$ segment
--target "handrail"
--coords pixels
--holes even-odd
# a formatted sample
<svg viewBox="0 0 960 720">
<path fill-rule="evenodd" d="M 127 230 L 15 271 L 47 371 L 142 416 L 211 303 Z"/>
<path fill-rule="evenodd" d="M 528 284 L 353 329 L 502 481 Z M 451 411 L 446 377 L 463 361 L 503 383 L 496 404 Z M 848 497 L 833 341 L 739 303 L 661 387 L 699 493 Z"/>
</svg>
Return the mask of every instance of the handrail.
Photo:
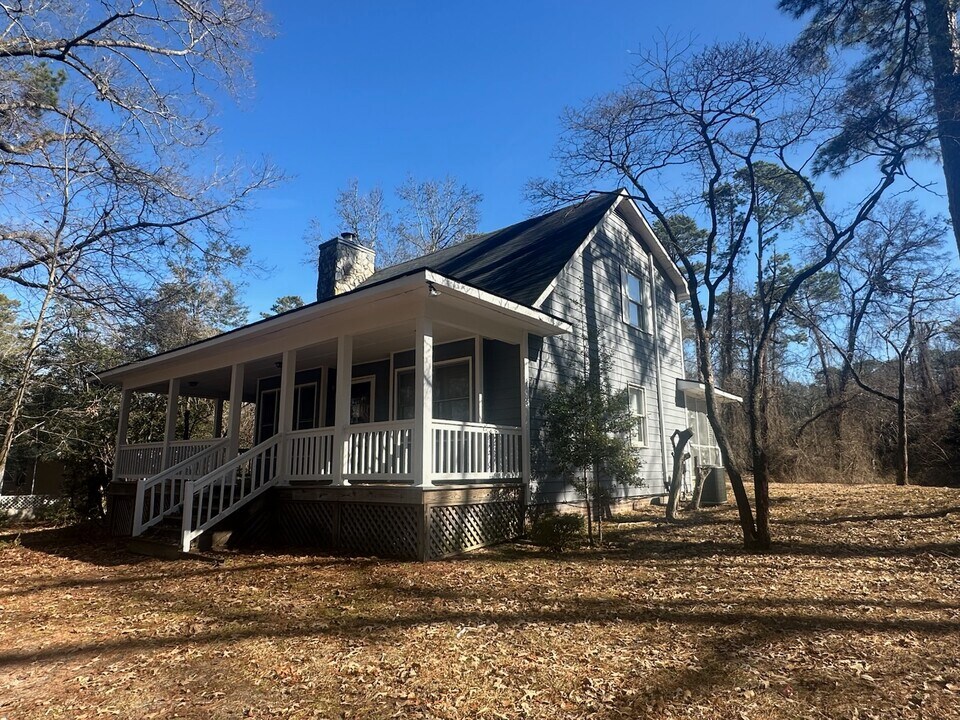
<svg viewBox="0 0 960 720">
<path fill-rule="evenodd" d="M 510 433 L 519 433 L 523 429 L 519 426 L 506 425 L 480 422 L 433 419 L 431 423 L 435 426 L 456 428 L 482 430 L 492 430 Z"/>
<path fill-rule="evenodd" d="M 182 486 L 189 476 L 209 473 L 211 469 L 208 465 L 209 459 L 215 462 L 228 447 L 229 439 L 225 437 L 214 443 L 204 450 L 189 457 L 153 476 L 138 480 L 132 534 L 135 538 L 148 528 L 160 522 L 163 517 L 181 509 L 183 496 Z M 145 504 L 149 496 L 150 502 L 148 517 L 144 520 Z"/>
<path fill-rule="evenodd" d="M 276 483 L 281 473 L 279 465 L 279 449 L 285 440 L 284 433 L 279 433 L 257 445 L 197 480 L 189 480 L 184 484 L 183 499 L 183 517 L 181 533 L 181 544 L 184 552 L 188 552 L 194 539 Z"/>
</svg>

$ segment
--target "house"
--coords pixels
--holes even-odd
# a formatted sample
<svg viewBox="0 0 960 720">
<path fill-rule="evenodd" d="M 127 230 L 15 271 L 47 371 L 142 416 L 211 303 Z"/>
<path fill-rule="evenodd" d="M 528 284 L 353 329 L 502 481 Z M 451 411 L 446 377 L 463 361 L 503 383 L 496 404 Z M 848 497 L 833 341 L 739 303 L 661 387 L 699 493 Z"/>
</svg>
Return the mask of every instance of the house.
<svg viewBox="0 0 960 720">
<path fill-rule="evenodd" d="M 138 535 L 169 518 L 179 518 L 182 548 L 224 524 L 290 543 L 423 559 L 446 556 L 518 535 L 527 506 L 560 506 L 578 501 L 564 478 L 552 477 L 539 441 L 539 409 L 546 394 L 574 372 L 595 369 L 605 353 L 612 386 L 628 389 L 638 421 L 634 441 L 642 459 L 642 487 L 611 487 L 618 500 L 663 495 L 670 459 L 669 434 L 688 425 L 686 400 L 698 385 L 683 381 L 680 302 L 687 298 L 686 282 L 627 193 L 613 191 L 398 265 L 375 271 L 373 253 L 347 234 L 320 246 L 317 302 L 194 344 L 105 371 L 100 379 L 123 387 L 115 475 L 111 491 L 111 522 L 118 533 Z M 142 392 L 167 394 L 166 435 L 155 443 L 128 444 L 126 428 L 132 394 Z M 212 439 L 177 438 L 178 400 L 182 395 L 216 399 L 218 417 Z M 240 448 L 241 406 L 256 403 L 254 447 Z"/>
</svg>

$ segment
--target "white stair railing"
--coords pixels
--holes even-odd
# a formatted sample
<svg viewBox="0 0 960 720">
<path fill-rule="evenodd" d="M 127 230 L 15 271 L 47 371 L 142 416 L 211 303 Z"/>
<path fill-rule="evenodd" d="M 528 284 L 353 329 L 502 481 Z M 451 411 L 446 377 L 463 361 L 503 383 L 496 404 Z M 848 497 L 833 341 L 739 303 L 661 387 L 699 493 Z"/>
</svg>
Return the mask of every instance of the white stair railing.
<svg viewBox="0 0 960 720">
<path fill-rule="evenodd" d="M 184 483 L 191 479 L 201 478 L 225 463 L 228 446 L 228 438 L 223 438 L 212 444 L 206 443 L 206 447 L 158 474 L 138 481 L 135 503 L 133 533 L 134 537 L 141 535 L 146 529 L 160 522 L 162 518 L 180 509 L 182 505 Z"/>
<path fill-rule="evenodd" d="M 183 494 L 182 549 L 188 553 L 193 540 L 276 483 L 281 474 L 279 451 L 284 441 L 283 434 L 277 434 L 197 480 L 190 480 L 185 483 Z"/>
</svg>

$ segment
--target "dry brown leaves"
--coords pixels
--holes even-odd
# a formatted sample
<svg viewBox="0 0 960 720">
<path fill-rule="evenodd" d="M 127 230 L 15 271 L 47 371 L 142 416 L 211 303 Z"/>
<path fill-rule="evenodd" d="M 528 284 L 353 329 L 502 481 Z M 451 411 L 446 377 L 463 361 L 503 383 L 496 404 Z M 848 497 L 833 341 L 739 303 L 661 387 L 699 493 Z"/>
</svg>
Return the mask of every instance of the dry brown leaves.
<svg viewBox="0 0 960 720">
<path fill-rule="evenodd" d="M 678 526 L 666 526 L 655 507 L 608 527 L 609 547 L 554 556 L 523 544 L 503 546 L 451 561 L 422 564 L 320 556 L 230 554 L 218 568 L 194 561 L 160 561 L 130 555 L 118 544 L 70 530 L 39 530 L 0 542 L 0 718 L 311 718 L 960 718 L 960 492 L 947 489 L 802 485 L 774 488 L 775 548 L 770 555 L 752 556 L 740 551 L 734 508 L 710 509 Z"/>
</svg>

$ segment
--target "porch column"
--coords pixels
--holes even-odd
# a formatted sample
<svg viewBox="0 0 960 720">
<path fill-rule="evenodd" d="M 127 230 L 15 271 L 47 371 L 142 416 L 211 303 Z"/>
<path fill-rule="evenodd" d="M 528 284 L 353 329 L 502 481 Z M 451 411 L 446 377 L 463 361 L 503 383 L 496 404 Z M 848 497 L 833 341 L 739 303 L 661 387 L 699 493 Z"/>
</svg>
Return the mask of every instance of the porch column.
<svg viewBox="0 0 960 720">
<path fill-rule="evenodd" d="M 171 443 L 176 439 L 176 428 L 178 413 L 179 402 L 180 378 L 173 378 L 169 380 L 164 442 L 161 461 L 161 470 L 165 470 L 173 464 L 170 463 Z"/>
<path fill-rule="evenodd" d="M 349 471 L 349 451 L 350 413 L 352 378 L 353 352 L 353 335 L 341 335 L 338 339 L 338 350 L 336 384 L 335 411 L 334 454 L 332 485 L 346 485 L 345 476 Z"/>
<path fill-rule="evenodd" d="M 119 418 L 116 447 L 113 469 L 113 480 L 116 481 L 119 476 L 121 449 L 127 443 L 129 415 L 132 400 L 133 390 L 124 388 L 121 393 L 119 412 Z"/>
<path fill-rule="evenodd" d="M 241 416 L 243 400 L 243 391 L 245 366 L 241 364 L 234 364 L 231 370 L 231 379 L 229 403 L 227 433 L 228 441 L 226 461 L 230 461 L 239 455 L 239 436 L 241 424 Z"/>
<path fill-rule="evenodd" d="M 223 434 L 223 420 L 224 400 L 218 397 L 215 401 L 214 421 L 213 438 L 217 439 L 221 438 Z"/>
<path fill-rule="evenodd" d="M 522 477 L 524 500 L 525 507 L 530 504 L 531 496 L 531 490 L 530 486 L 531 476 L 530 406 L 529 391 L 529 334 L 523 331 L 520 346 L 520 393 L 521 449 Z"/>
<path fill-rule="evenodd" d="M 296 362 L 297 350 L 286 350 L 282 355 L 280 396 L 279 401 L 279 427 L 280 441 L 278 462 L 279 466 L 278 472 L 281 482 L 287 482 L 289 461 L 288 456 L 288 445 L 286 436 L 293 428 L 293 410 L 296 379 Z"/>
<path fill-rule="evenodd" d="M 412 469 L 414 485 L 421 486 L 431 486 L 433 466 L 433 442 L 432 425 L 433 395 L 432 391 L 433 377 L 433 336 L 432 319 L 418 316 L 416 328 L 415 363 L 414 381 L 416 386 L 413 438 L 413 448 Z"/>
</svg>

